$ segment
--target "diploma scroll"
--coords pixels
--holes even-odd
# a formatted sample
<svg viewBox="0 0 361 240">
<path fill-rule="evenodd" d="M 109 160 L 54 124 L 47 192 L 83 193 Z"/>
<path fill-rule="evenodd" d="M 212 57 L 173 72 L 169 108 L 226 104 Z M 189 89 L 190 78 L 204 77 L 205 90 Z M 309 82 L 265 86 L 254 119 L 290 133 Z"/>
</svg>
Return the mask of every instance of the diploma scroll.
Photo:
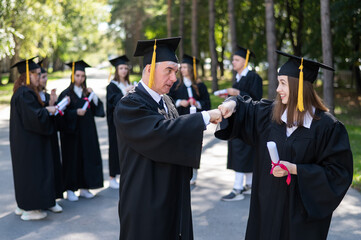
<svg viewBox="0 0 361 240">
<path fill-rule="evenodd" d="M 93 92 L 91 92 L 88 98 L 84 99 L 87 100 L 84 104 L 82 108 L 84 110 L 86 110 L 88 107 L 90 103 L 94 97 L 95 93 Z"/>
<path fill-rule="evenodd" d="M 69 103 L 69 99 L 66 97 L 62 99 L 56 106 L 56 111 L 54 115 L 56 116 L 58 113 L 62 113 L 66 107 Z"/>
<path fill-rule="evenodd" d="M 280 159 L 279 158 L 278 152 L 277 149 L 276 143 L 272 141 L 268 141 L 270 142 L 267 142 L 267 146 L 271 159 L 274 164 L 277 164 Z"/>
<path fill-rule="evenodd" d="M 216 91 L 214 93 L 215 96 L 221 96 L 219 97 L 224 96 L 228 96 L 228 92 L 227 89 L 224 89 Z"/>
</svg>

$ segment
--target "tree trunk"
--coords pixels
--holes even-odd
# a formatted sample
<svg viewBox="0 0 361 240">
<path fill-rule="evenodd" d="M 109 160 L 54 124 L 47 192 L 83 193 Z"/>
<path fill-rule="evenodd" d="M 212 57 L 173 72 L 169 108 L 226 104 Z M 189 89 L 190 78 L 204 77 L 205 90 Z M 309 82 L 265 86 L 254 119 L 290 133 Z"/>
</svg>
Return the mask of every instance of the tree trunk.
<svg viewBox="0 0 361 240">
<path fill-rule="evenodd" d="M 215 33 L 215 0 L 209 0 L 209 45 L 211 56 L 211 66 L 212 86 L 212 92 L 218 90 L 217 68 L 218 63 L 217 58 L 216 45 L 214 31 Z"/>
<path fill-rule="evenodd" d="M 167 33 L 168 37 L 172 37 L 171 22 L 171 14 L 172 0 L 168 0 L 168 4 L 167 17 Z"/>
<path fill-rule="evenodd" d="M 333 66 L 333 56 L 332 41 L 330 21 L 330 11 L 329 0 L 320 0 L 321 4 L 320 6 L 321 14 L 321 24 L 322 40 L 322 44 L 323 60 L 326 65 Z M 323 99 L 326 105 L 330 110 L 331 113 L 334 114 L 334 95 L 333 80 L 334 76 L 333 71 L 331 71 L 324 69 L 323 74 L 324 79 L 323 80 Z"/>
<path fill-rule="evenodd" d="M 192 16 L 191 35 L 192 53 L 192 55 L 198 58 L 199 54 L 198 45 L 198 7 L 198 0 L 192 0 Z"/>
<path fill-rule="evenodd" d="M 277 83 L 278 83 L 277 78 L 277 55 L 275 51 L 276 51 L 276 32 L 275 27 L 274 8 L 274 4 L 273 0 L 265 0 L 266 28 L 267 51 L 267 59 L 269 64 L 268 71 L 268 80 L 269 84 L 268 87 L 268 99 L 272 100 L 275 99 L 276 95 Z"/>
<path fill-rule="evenodd" d="M 13 36 L 15 43 L 14 53 L 13 57 L 12 57 L 10 62 L 10 66 L 12 66 L 17 63 L 20 59 L 19 57 L 20 45 L 18 38 L 15 36 Z M 10 70 L 9 79 L 9 83 L 14 83 L 19 76 L 19 74 L 17 70 L 17 68 L 11 68 Z"/>
<path fill-rule="evenodd" d="M 236 32 L 236 25 L 234 9 L 234 0 L 228 0 L 228 11 L 229 21 L 230 35 L 230 39 L 232 50 L 232 54 L 235 53 L 237 47 Z M 235 76 L 236 76 L 236 72 L 235 71 L 231 71 L 233 72 L 233 79 L 232 77 L 233 84 L 236 79 Z M 232 62 L 232 59 L 231 60 Z"/>
<path fill-rule="evenodd" d="M 180 0 L 180 8 L 179 25 L 179 36 L 183 37 L 182 38 L 183 40 L 184 34 L 184 1 L 186 0 Z M 180 41 L 179 48 L 179 57 L 182 58 L 184 53 L 183 46 L 183 41 Z"/>
</svg>

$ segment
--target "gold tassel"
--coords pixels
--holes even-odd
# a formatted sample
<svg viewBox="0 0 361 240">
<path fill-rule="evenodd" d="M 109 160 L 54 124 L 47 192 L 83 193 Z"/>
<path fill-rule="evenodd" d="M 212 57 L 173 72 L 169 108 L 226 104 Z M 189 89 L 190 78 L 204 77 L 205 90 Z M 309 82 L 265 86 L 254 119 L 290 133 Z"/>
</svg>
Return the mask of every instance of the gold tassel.
<svg viewBox="0 0 361 240">
<path fill-rule="evenodd" d="M 196 59 L 197 58 L 193 57 L 193 64 L 194 76 L 194 80 L 197 81 L 197 72 L 196 69 L 197 71 L 196 66 Z"/>
<path fill-rule="evenodd" d="M 109 75 L 108 80 L 109 83 L 112 75 L 112 67 L 110 67 Z"/>
<path fill-rule="evenodd" d="M 30 80 L 29 71 L 29 67 L 28 60 L 26 60 L 26 85 L 30 85 Z"/>
<path fill-rule="evenodd" d="M 74 78 L 75 70 L 74 72 L 75 66 L 75 62 L 73 62 L 72 65 L 72 74 L 71 83 L 74 83 Z"/>
<path fill-rule="evenodd" d="M 149 80 L 148 87 L 151 88 L 153 86 L 154 82 L 154 74 L 155 70 L 156 58 L 156 40 L 155 38 L 154 49 L 151 63 L 151 67 Z"/>
<path fill-rule="evenodd" d="M 245 59 L 245 64 L 242 70 L 243 71 L 248 65 L 250 52 L 247 48 L 246 61 Z"/>
<path fill-rule="evenodd" d="M 300 69 L 299 78 L 299 83 L 298 94 L 298 98 L 297 107 L 300 112 L 302 112 L 304 111 L 303 98 L 303 58 L 301 58 L 301 64 L 299 68 Z"/>
</svg>

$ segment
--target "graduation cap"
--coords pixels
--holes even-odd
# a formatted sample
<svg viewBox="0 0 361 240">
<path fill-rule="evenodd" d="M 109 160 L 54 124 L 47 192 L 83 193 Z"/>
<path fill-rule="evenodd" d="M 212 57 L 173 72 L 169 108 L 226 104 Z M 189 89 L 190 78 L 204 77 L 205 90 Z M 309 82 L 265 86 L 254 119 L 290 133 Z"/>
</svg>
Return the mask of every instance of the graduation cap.
<svg viewBox="0 0 361 240">
<path fill-rule="evenodd" d="M 66 65 L 72 68 L 72 75 L 71 82 L 74 83 L 74 76 L 76 70 L 77 72 L 77 70 L 85 72 L 85 68 L 87 67 L 91 67 L 91 66 L 87 64 L 87 63 L 82 60 L 79 60 L 79 61 L 67 63 Z"/>
<path fill-rule="evenodd" d="M 44 59 L 42 60 L 37 63 L 40 67 L 41 69 L 41 73 L 47 73 L 47 72 L 43 67 L 43 63 Z"/>
<path fill-rule="evenodd" d="M 116 66 L 123 64 L 128 64 L 126 63 L 130 61 L 129 60 L 126 55 L 122 55 L 124 56 L 120 56 L 110 60 L 109 61 L 114 67 L 118 67 Z"/>
<path fill-rule="evenodd" d="M 30 85 L 30 81 L 29 72 L 31 70 L 33 70 L 41 67 L 32 60 L 38 56 L 32 58 L 24 60 L 18 62 L 12 66 L 10 67 L 12 68 L 17 67 L 19 73 L 21 74 L 26 72 L 26 84 L 29 85 Z"/>
<path fill-rule="evenodd" d="M 196 64 L 200 63 L 199 62 L 199 60 L 195 57 L 189 56 L 191 55 L 184 54 L 182 59 L 182 63 L 186 63 L 191 65 L 193 66 L 194 76 L 195 81 L 197 78 L 196 68 Z"/>
<path fill-rule="evenodd" d="M 150 40 L 142 40 L 138 41 L 136 49 L 134 55 L 135 57 L 140 56 L 144 56 L 143 61 L 143 65 L 151 64 L 151 69 L 149 83 L 149 87 L 153 86 L 154 79 L 155 63 L 157 62 L 170 61 L 178 63 L 178 59 L 175 52 L 182 37 L 173 37 L 171 38 L 158 39 Z"/>
<path fill-rule="evenodd" d="M 293 55 L 277 50 L 276 51 L 277 53 L 284 56 L 289 57 L 287 62 L 283 64 L 279 70 L 278 75 L 284 75 L 300 79 L 299 80 L 298 97 L 297 107 L 301 113 L 304 109 L 303 104 L 303 81 L 307 81 L 313 83 L 317 78 L 318 72 L 320 67 L 329 70 L 333 71 L 335 70 L 331 67 L 318 62 Z"/>
<path fill-rule="evenodd" d="M 245 64 L 243 68 L 244 70 L 247 67 L 249 60 L 250 57 L 254 57 L 254 58 L 256 57 L 254 53 L 250 50 L 242 47 L 238 45 L 237 44 L 237 49 L 235 53 L 234 54 L 239 56 L 245 58 L 246 60 Z"/>
</svg>

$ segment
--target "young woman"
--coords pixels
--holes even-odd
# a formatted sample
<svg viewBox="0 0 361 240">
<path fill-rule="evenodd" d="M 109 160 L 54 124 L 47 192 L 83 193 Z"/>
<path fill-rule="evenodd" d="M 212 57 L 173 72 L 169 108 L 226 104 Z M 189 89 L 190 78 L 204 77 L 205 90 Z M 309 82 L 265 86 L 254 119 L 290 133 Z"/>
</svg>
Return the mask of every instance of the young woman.
<svg viewBox="0 0 361 240">
<path fill-rule="evenodd" d="M 116 175 L 120 173 L 120 164 L 119 160 L 117 142 L 116 131 L 113 120 L 113 112 L 115 107 L 118 102 L 126 93 L 134 88 L 134 86 L 130 84 L 129 77 L 129 67 L 126 63 L 130 60 L 124 55 L 113 59 L 109 62 L 115 67 L 115 71 L 114 78 L 107 87 L 106 100 L 106 111 L 108 128 L 109 148 L 109 174 L 110 176 L 109 187 L 115 189 L 119 189 L 119 184 L 116 180 Z"/>
<path fill-rule="evenodd" d="M 56 116 L 51 116 L 51 120 L 54 126 L 54 131 L 51 137 L 52 141 L 53 159 L 54 163 L 55 190 L 56 198 L 63 198 L 63 194 L 64 190 L 62 178 L 62 167 L 60 158 L 60 154 L 58 136 L 58 128 L 56 122 L 57 119 L 63 117 L 59 114 Z M 47 71 L 42 66 L 42 61 L 38 62 L 38 64 L 41 68 L 41 73 L 39 81 L 39 85 L 38 89 L 39 95 L 45 107 L 48 106 L 55 106 L 57 101 L 56 89 L 52 89 L 50 94 L 46 92 L 46 87 L 48 78 L 47 77 Z M 59 207 L 58 210 L 60 212 L 63 210 Z"/>
<path fill-rule="evenodd" d="M 72 68 L 71 85 L 61 93 L 59 97 L 59 102 L 66 96 L 70 97 L 71 101 L 64 114 L 60 132 L 63 167 L 63 174 L 64 186 L 67 191 L 67 199 L 70 201 L 78 201 L 78 196 L 73 192 L 80 189 L 80 197 L 93 198 L 94 196 L 89 190 L 103 187 L 103 181 L 102 162 L 98 138 L 94 116 L 104 117 L 105 115 L 102 101 L 95 95 L 90 101 L 88 98 L 93 91 L 91 88 L 87 88 L 86 83 L 86 79 L 85 68 L 90 66 L 82 60 L 66 64 Z M 85 102 L 88 103 L 88 107 L 84 109 Z"/>
<path fill-rule="evenodd" d="M 37 90 L 39 85 L 40 67 L 32 59 L 19 62 L 12 67 L 16 67 L 21 75 L 14 84 L 14 93 L 11 100 L 10 127 L 10 145 L 12 161 L 15 192 L 15 196 L 18 207 L 15 211 L 16 215 L 21 215 L 21 220 L 36 220 L 45 218 L 47 214 L 43 209 L 57 210 L 59 206 L 55 203 L 54 178 L 53 156 L 51 142 L 51 136 L 54 131 L 54 127 L 50 118 L 50 114 L 55 114 L 55 106 L 50 106 L 44 107 Z"/>
<path fill-rule="evenodd" d="M 169 94 L 173 99 L 177 108 L 179 115 L 183 115 L 206 110 L 210 110 L 210 99 L 208 91 L 206 85 L 196 78 L 196 65 L 199 61 L 199 60 L 191 56 L 184 54 L 180 68 L 180 72 L 181 76 L 179 81 L 174 84 Z M 193 176 L 190 182 L 191 184 L 195 184 L 197 177 L 197 169 L 193 169 Z"/>
<path fill-rule="evenodd" d="M 341 201 L 348 189 L 352 181 L 353 163 L 347 132 L 343 124 L 330 114 L 314 90 L 312 84 L 316 80 L 319 67 L 334 70 L 329 67 L 319 63 L 277 51 L 291 58 L 279 69 L 277 96 L 275 102 L 264 100 L 255 103 L 248 97 L 237 96 L 227 100 L 219 107 L 224 117 L 229 119 L 221 123 L 221 129 L 215 133 L 217 137 L 224 139 L 232 137 L 240 137 L 245 141 L 256 146 L 256 158 L 254 162 L 254 173 L 250 211 L 246 235 L 246 239 L 313 239 L 318 240 L 327 238 L 332 214 Z M 275 141 L 279 156 L 279 161 L 273 165 L 266 144 L 270 141 Z"/>
</svg>

